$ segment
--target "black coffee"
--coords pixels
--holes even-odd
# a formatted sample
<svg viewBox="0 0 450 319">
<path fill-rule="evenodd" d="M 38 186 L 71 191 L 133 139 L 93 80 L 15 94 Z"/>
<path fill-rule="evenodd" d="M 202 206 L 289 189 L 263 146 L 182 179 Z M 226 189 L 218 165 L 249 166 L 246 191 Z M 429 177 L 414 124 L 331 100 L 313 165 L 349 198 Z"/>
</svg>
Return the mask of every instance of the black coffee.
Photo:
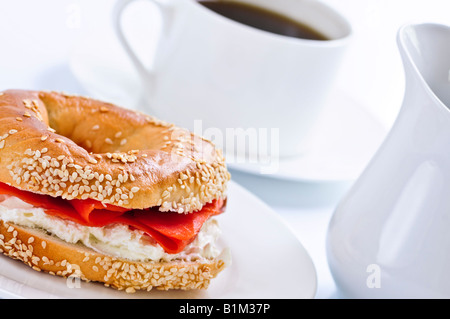
<svg viewBox="0 0 450 319">
<path fill-rule="evenodd" d="M 273 33 L 286 36 L 304 39 L 319 40 L 328 40 L 328 38 L 316 30 L 302 23 L 278 13 L 262 8 L 248 4 L 233 1 L 207 0 L 199 1 L 199 3 L 217 13 L 228 18 L 252 27 Z"/>
</svg>

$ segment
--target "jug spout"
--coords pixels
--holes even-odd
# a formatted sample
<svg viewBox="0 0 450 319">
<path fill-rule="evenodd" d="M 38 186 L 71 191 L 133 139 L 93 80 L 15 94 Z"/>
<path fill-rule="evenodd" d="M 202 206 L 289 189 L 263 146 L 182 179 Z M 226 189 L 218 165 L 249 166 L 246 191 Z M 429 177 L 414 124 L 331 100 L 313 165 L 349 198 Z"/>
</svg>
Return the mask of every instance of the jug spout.
<svg viewBox="0 0 450 319">
<path fill-rule="evenodd" d="M 450 83 L 449 79 L 450 61 L 450 27 L 433 24 L 415 24 L 402 27 L 398 33 L 398 47 L 403 60 L 405 72 L 405 92 L 400 112 L 390 132 L 362 174 L 339 204 L 329 224 L 327 240 L 327 253 L 329 266 L 337 285 L 345 295 L 358 298 L 450 298 L 450 256 L 448 252 L 450 245 L 450 154 L 448 147 L 450 143 Z"/>
<path fill-rule="evenodd" d="M 450 108 L 450 28 L 444 25 L 429 23 L 413 24 L 403 26 L 398 32 L 397 39 L 398 47 L 404 64 L 406 85 L 406 94 L 415 94 L 408 91 L 408 85 L 415 81 L 419 81 L 418 85 L 427 91 L 429 98 L 434 99 L 436 103 L 442 103 L 444 107 Z"/>
</svg>

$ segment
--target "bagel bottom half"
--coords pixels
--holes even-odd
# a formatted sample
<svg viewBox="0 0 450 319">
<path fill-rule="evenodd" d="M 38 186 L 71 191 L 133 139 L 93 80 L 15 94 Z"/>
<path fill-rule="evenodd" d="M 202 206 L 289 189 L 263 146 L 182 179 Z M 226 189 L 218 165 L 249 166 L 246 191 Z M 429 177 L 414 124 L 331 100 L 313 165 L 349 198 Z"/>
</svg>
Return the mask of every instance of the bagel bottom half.
<svg viewBox="0 0 450 319">
<path fill-rule="evenodd" d="M 14 259 L 18 259 L 38 271 L 44 271 L 54 275 L 65 277 L 76 276 L 83 280 L 101 282 L 106 286 L 133 293 L 137 290 L 150 290 L 154 288 L 161 290 L 176 289 L 186 290 L 191 289 L 206 289 L 211 281 L 225 266 L 226 262 L 220 258 L 191 261 L 147 262 L 131 261 L 126 259 L 113 257 L 96 251 L 81 244 L 74 244 L 66 242 L 54 236 L 47 234 L 44 230 L 21 226 L 0 220 L 0 252 Z"/>
</svg>

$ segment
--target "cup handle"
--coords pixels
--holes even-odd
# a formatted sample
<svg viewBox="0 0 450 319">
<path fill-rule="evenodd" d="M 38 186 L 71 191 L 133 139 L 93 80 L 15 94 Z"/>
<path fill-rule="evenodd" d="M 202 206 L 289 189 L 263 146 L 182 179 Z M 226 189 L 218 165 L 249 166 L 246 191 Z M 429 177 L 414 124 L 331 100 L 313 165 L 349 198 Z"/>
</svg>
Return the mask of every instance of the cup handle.
<svg viewBox="0 0 450 319">
<path fill-rule="evenodd" d="M 116 4 L 114 8 L 113 15 L 113 22 L 114 28 L 119 40 L 130 58 L 133 64 L 136 68 L 140 77 L 144 80 L 146 87 L 147 92 L 153 91 L 154 85 L 154 75 L 151 71 L 146 68 L 142 62 L 137 56 L 131 47 L 128 41 L 123 32 L 121 21 L 121 18 L 124 10 L 129 4 L 136 0 L 119 0 Z M 162 27 L 163 33 L 168 26 L 169 18 L 169 12 L 167 5 L 163 4 L 156 0 L 149 0 L 155 4 L 159 11 L 161 15 L 162 21 Z M 159 43 L 156 44 L 159 46 Z"/>
</svg>

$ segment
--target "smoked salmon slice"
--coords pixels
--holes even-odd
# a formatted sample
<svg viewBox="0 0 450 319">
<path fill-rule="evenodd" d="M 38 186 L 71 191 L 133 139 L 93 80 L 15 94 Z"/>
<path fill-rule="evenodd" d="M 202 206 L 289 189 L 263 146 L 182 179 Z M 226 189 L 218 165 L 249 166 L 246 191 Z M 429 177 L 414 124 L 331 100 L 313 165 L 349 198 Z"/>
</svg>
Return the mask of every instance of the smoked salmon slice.
<svg viewBox="0 0 450 319">
<path fill-rule="evenodd" d="M 212 216 L 222 213 L 225 207 L 225 201 L 221 199 L 217 199 L 207 204 L 200 210 L 196 212 L 187 214 L 180 214 L 176 212 L 160 212 L 157 207 L 154 207 L 142 210 L 135 210 L 102 203 L 91 199 L 81 200 L 76 199 L 72 200 L 67 200 L 59 197 L 57 198 L 47 195 L 37 194 L 10 186 L 4 183 L 0 183 L 0 194 L 12 196 L 16 197 L 29 204 L 43 209 L 48 214 L 86 226 L 97 227 L 101 227 L 116 223 L 125 224 L 132 228 L 138 229 L 144 232 L 161 246 L 167 253 L 174 254 L 183 251 L 186 246 L 195 239 L 203 224 Z"/>
</svg>

